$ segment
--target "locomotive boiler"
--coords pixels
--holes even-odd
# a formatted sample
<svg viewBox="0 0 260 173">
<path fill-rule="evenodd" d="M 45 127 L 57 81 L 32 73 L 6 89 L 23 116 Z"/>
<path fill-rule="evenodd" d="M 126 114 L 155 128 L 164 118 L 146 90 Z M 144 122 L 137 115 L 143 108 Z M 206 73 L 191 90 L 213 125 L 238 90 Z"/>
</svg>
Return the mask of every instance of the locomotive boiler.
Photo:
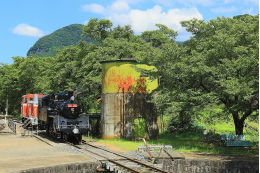
<svg viewBox="0 0 260 173">
<path fill-rule="evenodd" d="M 91 129 L 89 122 L 89 115 L 83 114 L 81 110 L 79 105 L 74 101 L 73 90 L 69 90 L 68 92 L 56 93 L 45 95 L 39 98 L 38 113 L 38 124 L 40 129 L 45 129 L 46 133 L 61 139 L 66 142 L 70 139 L 80 144 L 82 141 L 82 135 L 88 133 Z"/>
</svg>

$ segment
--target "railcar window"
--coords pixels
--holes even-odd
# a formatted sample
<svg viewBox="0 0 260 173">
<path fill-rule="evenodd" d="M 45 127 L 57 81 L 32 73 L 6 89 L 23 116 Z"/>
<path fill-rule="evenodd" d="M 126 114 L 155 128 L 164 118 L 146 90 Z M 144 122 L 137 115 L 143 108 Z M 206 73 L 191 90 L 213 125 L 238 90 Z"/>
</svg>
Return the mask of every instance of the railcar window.
<svg viewBox="0 0 260 173">
<path fill-rule="evenodd" d="M 28 101 L 28 97 L 25 97 L 25 99 L 24 103 L 27 103 Z"/>
<path fill-rule="evenodd" d="M 32 101 L 33 101 L 33 97 L 30 97 L 29 100 Z"/>
<path fill-rule="evenodd" d="M 42 102 L 39 102 L 39 106 L 41 109 L 42 106 Z"/>
<path fill-rule="evenodd" d="M 47 106 L 47 101 L 45 100 L 42 101 L 42 106 Z"/>
</svg>

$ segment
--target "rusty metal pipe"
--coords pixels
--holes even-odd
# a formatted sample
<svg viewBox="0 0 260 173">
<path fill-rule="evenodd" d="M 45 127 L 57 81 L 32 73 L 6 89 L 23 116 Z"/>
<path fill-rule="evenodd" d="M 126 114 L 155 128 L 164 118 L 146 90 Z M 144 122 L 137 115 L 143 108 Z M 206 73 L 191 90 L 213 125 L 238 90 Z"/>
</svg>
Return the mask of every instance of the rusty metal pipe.
<svg viewBox="0 0 260 173">
<path fill-rule="evenodd" d="M 122 139 L 124 134 L 123 129 L 123 122 L 124 124 L 123 117 L 123 100 L 120 96 L 120 103 L 121 103 L 120 107 L 121 121 L 121 137 Z"/>
<path fill-rule="evenodd" d="M 124 100 L 125 96 L 125 84 L 127 83 L 124 83 L 123 94 L 123 136 L 125 133 L 124 129 L 125 123 L 125 114 L 124 116 L 125 112 L 125 98 Z"/>
<path fill-rule="evenodd" d="M 145 140 L 145 138 L 138 138 L 143 140 L 145 144 L 149 155 L 151 160 L 152 160 L 152 155 L 147 144 Z"/>
</svg>

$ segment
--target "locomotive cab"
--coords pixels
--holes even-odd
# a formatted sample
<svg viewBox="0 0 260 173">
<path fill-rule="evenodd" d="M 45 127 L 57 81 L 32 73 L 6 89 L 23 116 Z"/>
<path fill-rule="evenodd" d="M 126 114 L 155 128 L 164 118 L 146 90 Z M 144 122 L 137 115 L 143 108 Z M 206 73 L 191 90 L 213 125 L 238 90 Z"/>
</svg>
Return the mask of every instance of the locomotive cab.
<svg viewBox="0 0 260 173">
<path fill-rule="evenodd" d="M 74 100 L 73 91 L 68 90 L 70 91 L 67 93 L 60 93 L 55 96 L 55 98 L 57 98 L 59 103 L 57 104 L 59 108 L 61 111 L 61 116 L 65 118 L 72 119 L 79 118 L 79 115 L 82 113 L 80 107 Z"/>
<path fill-rule="evenodd" d="M 78 118 L 80 114 L 81 113 L 80 108 L 77 104 L 76 102 L 72 101 L 73 102 L 66 103 L 64 106 L 64 111 L 63 109 L 64 117 L 68 117 L 66 118 L 71 119 Z"/>
<path fill-rule="evenodd" d="M 67 141 L 69 137 L 76 137 L 79 143 L 80 143 L 82 139 L 82 135 L 90 131 L 89 118 L 87 115 L 83 115 L 81 111 L 80 107 L 74 100 L 73 91 L 69 90 L 66 94 L 65 92 L 59 93 L 54 93 L 46 95 L 39 99 L 39 119 L 40 123 L 46 130 L 47 134 L 51 134 L 59 138 L 61 138 L 65 141 Z"/>
</svg>

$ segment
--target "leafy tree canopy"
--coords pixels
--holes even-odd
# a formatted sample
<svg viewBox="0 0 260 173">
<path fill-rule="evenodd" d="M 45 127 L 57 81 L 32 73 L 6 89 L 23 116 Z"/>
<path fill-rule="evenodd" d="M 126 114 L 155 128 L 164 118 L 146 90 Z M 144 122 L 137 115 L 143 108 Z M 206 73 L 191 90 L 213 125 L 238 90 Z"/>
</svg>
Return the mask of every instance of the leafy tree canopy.
<svg viewBox="0 0 260 173">
<path fill-rule="evenodd" d="M 234 121 L 237 134 L 243 134 L 243 124 L 248 117 L 258 116 L 259 96 L 259 16 L 244 15 L 231 18 L 221 18 L 213 19 L 208 22 L 196 19 L 181 22 L 182 26 L 194 35 L 191 39 L 180 45 L 175 40 L 177 32 L 161 24 L 157 24 L 158 30 L 146 31 L 136 36 L 130 25 L 113 27 L 112 22 L 106 19 L 92 19 L 83 27 L 82 36 L 88 35 L 91 39 L 100 42 L 96 44 L 79 39 L 76 44 L 56 49 L 56 55 L 51 57 L 37 58 L 30 56 L 26 58 L 20 57 L 13 57 L 14 63 L 10 65 L 0 64 L 0 110 L 4 113 L 5 101 L 9 97 L 10 109 L 11 113 L 19 113 L 20 99 L 22 95 L 30 93 L 38 93 L 47 94 L 51 92 L 61 92 L 71 88 L 75 91 L 76 98 L 86 113 L 91 109 L 99 110 L 99 104 L 95 101 L 100 98 L 101 88 L 101 66 L 99 61 L 117 59 L 134 59 L 146 64 L 155 66 L 158 71 L 149 73 L 150 77 L 158 78 L 160 82 L 153 99 L 157 106 L 159 113 L 163 115 L 167 114 L 173 118 L 169 123 L 169 131 L 176 125 L 177 120 L 181 128 L 185 128 L 206 107 L 213 104 L 218 105 L 223 105 L 223 111 L 218 115 L 222 120 L 231 115 Z"/>
<path fill-rule="evenodd" d="M 159 73 L 162 74 L 162 80 L 160 92 L 162 93 L 157 99 L 162 105 L 166 105 L 166 110 L 170 110 L 178 113 L 180 119 L 184 119 L 194 116 L 206 106 L 213 103 L 224 104 L 222 118 L 227 117 L 228 113 L 232 115 L 235 124 L 236 134 L 243 134 L 243 124 L 246 118 L 254 115 L 258 116 L 259 96 L 259 60 L 259 15 L 254 16 L 244 16 L 240 18 L 221 18 L 213 19 L 206 23 L 202 20 L 195 19 L 181 22 L 182 26 L 186 27 L 186 30 L 195 35 L 189 41 L 185 43 L 183 48 L 178 48 L 173 44 L 166 43 L 162 46 L 161 66 L 159 61 L 154 61 Z"/>
</svg>

